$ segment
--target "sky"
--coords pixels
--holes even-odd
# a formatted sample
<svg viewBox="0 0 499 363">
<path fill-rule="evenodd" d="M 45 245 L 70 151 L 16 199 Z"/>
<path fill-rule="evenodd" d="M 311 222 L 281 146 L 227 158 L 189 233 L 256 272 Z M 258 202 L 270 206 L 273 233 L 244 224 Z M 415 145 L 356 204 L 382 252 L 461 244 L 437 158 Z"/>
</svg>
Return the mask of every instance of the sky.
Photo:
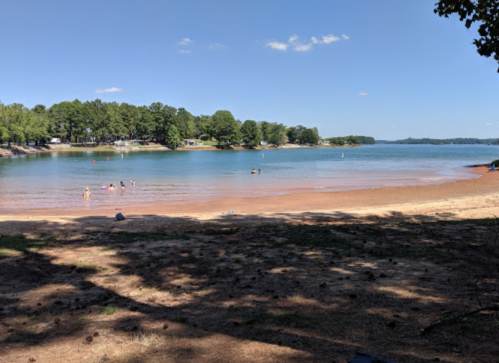
<svg viewBox="0 0 499 363">
<path fill-rule="evenodd" d="M 0 99 L 4 104 L 21 103 L 28 107 L 38 104 L 50 105 L 63 101 L 100 99 L 142 105 L 160 102 L 179 108 L 183 107 L 195 115 L 212 114 L 218 110 L 230 110 L 236 119 L 276 122 L 291 126 L 318 127 L 321 137 L 364 135 L 387 140 L 415 137 L 448 138 L 458 137 L 497 138 L 499 134 L 499 76 L 496 61 L 478 56 L 473 43 L 477 27 L 467 30 L 457 17 L 441 18 L 432 13 L 436 0 L 400 1 L 396 0 L 106 0 L 2 0 L 0 15 Z"/>
</svg>

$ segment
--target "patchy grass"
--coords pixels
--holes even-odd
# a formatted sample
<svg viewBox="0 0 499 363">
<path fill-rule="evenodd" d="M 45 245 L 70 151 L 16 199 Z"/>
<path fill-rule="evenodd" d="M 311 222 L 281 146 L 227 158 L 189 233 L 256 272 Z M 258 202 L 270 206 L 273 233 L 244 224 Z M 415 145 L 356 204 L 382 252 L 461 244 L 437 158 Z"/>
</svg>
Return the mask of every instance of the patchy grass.
<svg viewBox="0 0 499 363">
<path fill-rule="evenodd" d="M 112 306 L 108 306 L 104 307 L 101 311 L 101 313 L 108 315 L 115 313 L 117 310 L 117 308 Z"/>
<path fill-rule="evenodd" d="M 0 238 L 0 258 L 8 257 L 13 256 L 18 256 L 25 252 L 32 252 L 37 250 L 41 248 L 44 248 L 54 243 L 57 240 L 51 239 L 39 239 L 28 237 L 24 235 L 20 234 L 13 234 L 11 235 L 2 235 Z"/>
</svg>

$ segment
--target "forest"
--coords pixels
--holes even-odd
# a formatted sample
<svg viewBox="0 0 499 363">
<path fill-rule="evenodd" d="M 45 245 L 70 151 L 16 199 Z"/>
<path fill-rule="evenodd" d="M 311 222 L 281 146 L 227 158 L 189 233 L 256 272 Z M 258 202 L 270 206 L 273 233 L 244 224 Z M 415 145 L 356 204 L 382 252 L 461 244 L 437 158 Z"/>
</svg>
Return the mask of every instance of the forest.
<svg viewBox="0 0 499 363">
<path fill-rule="evenodd" d="M 185 139 L 195 138 L 214 139 L 222 146 L 243 144 L 252 147 L 259 145 L 261 140 L 273 145 L 280 145 L 289 140 L 291 142 L 317 144 L 320 139 L 317 128 L 307 128 L 303 126 L 287 127 L 281 123 L 247 120 L 243 122 L 234 118 L 230 111 L 220 110 L 211 115 L 194 116 L 184 108 L 176 108 L 156 101 L 148 106 L 136 106 L 128 103 L 106 102 L 97 100 L 82 102 L 78 100 L 61 102 L 48 107 L 39 104 L 30 109 L 19 103 L 7 105 L 0 102 L 0 143 L 21 145 L 31 143 L 36 145 L 45 144 L 53 138 L 59 138 L 61 142 L 76 143 L 111 143 L 117 140 L 147 140 L 169 145 L 175 147 Z"/>
</svg>

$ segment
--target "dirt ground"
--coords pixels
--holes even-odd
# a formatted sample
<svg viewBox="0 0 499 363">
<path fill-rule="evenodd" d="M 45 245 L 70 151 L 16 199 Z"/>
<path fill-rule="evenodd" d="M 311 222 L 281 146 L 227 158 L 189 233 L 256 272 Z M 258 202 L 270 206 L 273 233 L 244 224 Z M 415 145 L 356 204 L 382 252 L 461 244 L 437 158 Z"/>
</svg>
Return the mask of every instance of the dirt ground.
<svg viewBox="0 0 499 363">
<path fill-rule="evenodd" d="M 462 363 L 499 362 L 499 284 L 499 227 L 494 219 L 463 219 L 449 213 L 426 215 L 394 213 L 382 215 L 322 214 L 299 214 L 290 219 L 262 218 L 245 223 L 245 216 L 235 216 L 233 222 L 218 223 L 157 217 L 152 224 L 129 221 L 134 228 L 101 228 L 99 224 L 93 226 L 91 217 L 80 217 L 78 229 L 67 223 L 20 220 L 0 221 L 0 362 L 77 362 L 144 363 L 161 362 L 345 362 L 357 352 L 369 353 L 401 363 L 443 362 Z"/>
</svg>

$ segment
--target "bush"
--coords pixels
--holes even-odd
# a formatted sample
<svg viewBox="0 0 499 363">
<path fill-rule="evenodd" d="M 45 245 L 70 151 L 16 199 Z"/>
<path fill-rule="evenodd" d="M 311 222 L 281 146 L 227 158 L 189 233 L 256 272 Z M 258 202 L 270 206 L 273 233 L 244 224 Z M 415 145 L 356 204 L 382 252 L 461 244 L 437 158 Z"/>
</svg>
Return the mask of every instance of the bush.
<svg viewBox="0 0 499 363">
<path fill-rule="evenodd" d="M 493 164 L 496 168 L 499 167 L 499 159 L 494 161 L 491 163 L 491 167 Z"/>
</svg>

